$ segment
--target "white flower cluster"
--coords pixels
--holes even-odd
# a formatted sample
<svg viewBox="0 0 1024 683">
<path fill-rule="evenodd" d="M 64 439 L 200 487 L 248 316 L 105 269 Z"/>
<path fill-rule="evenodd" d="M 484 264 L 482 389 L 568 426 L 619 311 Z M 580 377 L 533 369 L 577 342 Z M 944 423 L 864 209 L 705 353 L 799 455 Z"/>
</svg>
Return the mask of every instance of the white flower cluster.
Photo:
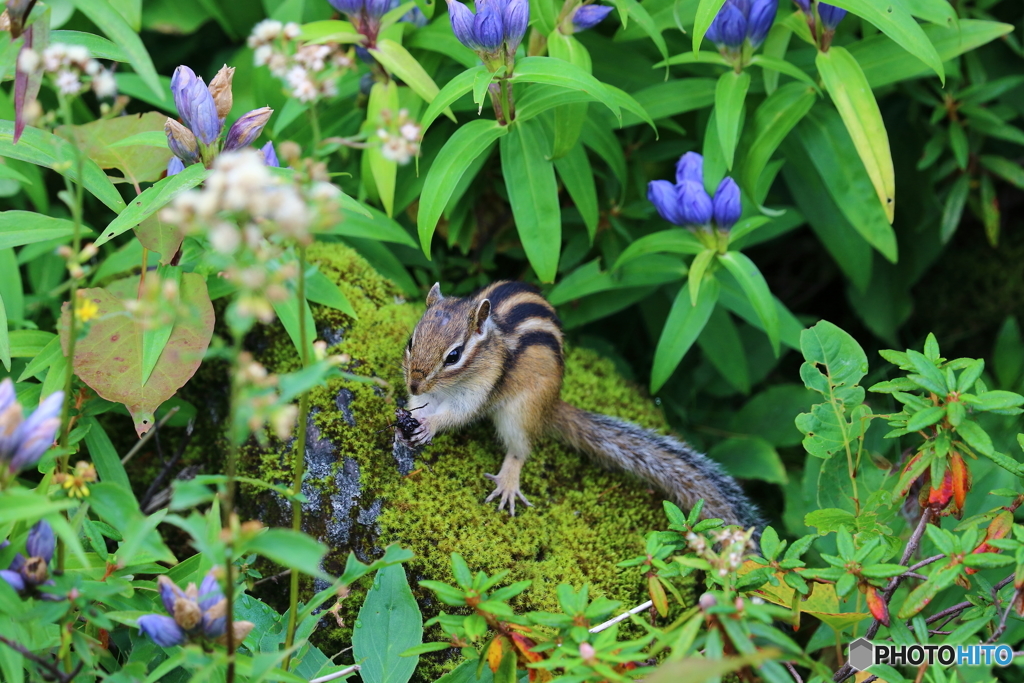
<svg viewBox="0 0 1024 683">
<path fill-rule="evenodd" d="M 419 154 L 422 131 L 421 126 L 410 118 L 407 110 L 401 109 L 396 119 L 389 110 L 384 110 L 381 114 L 381 126 L 377 129 L 376 134 L 381 144 L 381 150 L 384 157 L 401 165 L 407 165 L 413 157 Z"/>
<path fill-rule="evenodd" d="M 689 551 L 705 559 L 712 567 L 714 572 L 719 578 L 723 578 L 736 571 L 742 566 L 747 549 L 752 545 L 752 531 L 746 531 L 737 527 L 726 527 L 720 529 L 699 534 L 691 531 L 685 535 Z"/>
<path fill-rule="evenodd" d="M 275 317 L 271 302 L 284 300 L 289 295 L 285 284 L 297 276 L 295 262 L 280 263 L 287 240 L 307 245 L 311 240 L 310 230 L 315 221 L 330 219 L 340 190 L 323 179 L 315 179 L 307 187 L 286 181 L 266 166 L 260 152 L 247 148 L 219 155 L 213 163 L 212 172 L 202 188 L 181 194 L 159 215 L 162 221 L 183 227 L 188 233 L 204 235 L 224 266 L 222 276 L 237 286 L 236 311 L 244 316 L 269 323 Z"/>
<path fill-rule="evenodd" d="M 276 20 L 266 19 L 255 26 L 247 41 L 249 47 L 254 50 L 254 62 L 256 66 L 267 66 L 273 75 L 285 83 L 291 96 L 302 102 L 311 102 L 321 98 L 337 96 L 337 77 L 356 66 L 351 52 L 334 43 L 316 44 L 304 44 L 299 41 L 301 30 L 298 24 L 290 22 L 286 24 Z"/>
<path fill-rule="evenodd" d="M 98 98 L 111 98 L 117 94 L 117 85 L 112 71 L 104 68 L 97 60 L 91 58 L 88 48 L 81 46 L 56 43 L 45 48 L 41 55 L 31 48 L 23 48 L 18 57 L 18 70 L 27 74 L 34 73 L 42 66 L 43 72 L 53 75 L 55 87 L 63 94 L 70 96 L 79 94 L 85 87 L 82 77 L 88 77 L 91 88 Z"/>
</svg>

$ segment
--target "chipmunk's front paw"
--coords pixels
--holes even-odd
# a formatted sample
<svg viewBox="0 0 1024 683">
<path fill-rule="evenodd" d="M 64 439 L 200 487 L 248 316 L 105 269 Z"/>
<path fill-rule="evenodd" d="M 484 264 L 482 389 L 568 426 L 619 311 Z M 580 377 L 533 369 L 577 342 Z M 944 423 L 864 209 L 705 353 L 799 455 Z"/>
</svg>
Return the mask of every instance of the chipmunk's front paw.
<svg viewBox="0 0 1024 683">
<path fill-rule="evenodd" d="M 427 416 L 413 417 L 400 418 L 404 424 L 400 424 L 399 431 L 400 439 L 409 446 L 415 448 L 420 448 L 426 446 L 431 442 L 434 435 L 434 430 Z"/>
<path fill-rule="evenodd" d="M 509 472 L 504 464 L 498 475 L 494 475 L 485 473 L 485 477 L 496 483 L 496 488 L 484 501 L 489 502 L 500 496 L 498 509 L 499 511 L 507 507 L 511 516 L 515 516 L 515 506 L 517 496 L 528 508 L 533 506 L 519 489 L 519 468 L 515 468 L 513 472 Z"/>
</svg>

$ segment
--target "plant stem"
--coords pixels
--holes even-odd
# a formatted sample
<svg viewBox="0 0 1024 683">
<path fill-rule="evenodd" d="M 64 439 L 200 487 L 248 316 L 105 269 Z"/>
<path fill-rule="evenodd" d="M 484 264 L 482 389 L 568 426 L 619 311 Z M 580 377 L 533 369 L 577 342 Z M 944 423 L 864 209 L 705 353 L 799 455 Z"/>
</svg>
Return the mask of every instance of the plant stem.
<svg viewBox="0 0 1024 683">
<path fill-rule="evenodd" d="M 225 551 L 225 594 L 227 622 L 226 629 L 227 662 L 226 683 L 234 683 L 236 665 L 233 610 L 234 598 L 233 541 L 236 528 L 234 510 L 237 464 L 240 436 L 237 427 L 236 417 L 239 406 L 238 358 L 241 352 L 241 338 L 236 334 L 233 339 L 231 375 L 230 380 L 230 403 L 228 433 L 229 440 L 226 473 L 227 478 L 226 491 L 222 506 L 222 522 L 229 531 Z"/>
<path fill-rule="evenodd" d="M 315 159 L 321 140 L 321 134 L 318 115 L 315 104 L 309 108 L 309 116 L 312 135 L 312 155 Z"/>
<path fill-rule="evenodd" d="M 307 389 L 300 396 L 296 443 L 293 455 L 293 472 L 292 493 L 297 496 L 301 491 L 301 486 L 304 473 L 304 466 L 309 408 L 309 393 Z M 306 247 L 300 244 L 297 248 L 299 263 L 297 293 L 299 312 L 299 329 L 301 366 L 304 370 L 309 364 L 309 343 L 305 312 L 306 286 Z M 289 617 L 285 645 L 286 650 L 293 646 L 297 623 L 297 613 L 299 586 L 299 572 L 293 569 L 290 575 L 289 608 Z M 301 532 L 302 516 L 302 506 L 296 499 L 291 502 L 292 508 L 292 527 L 294 531 Z M 290 654 L 284 660 L 283 668 L 287 671 L 290 663 Z"/>
</svg>

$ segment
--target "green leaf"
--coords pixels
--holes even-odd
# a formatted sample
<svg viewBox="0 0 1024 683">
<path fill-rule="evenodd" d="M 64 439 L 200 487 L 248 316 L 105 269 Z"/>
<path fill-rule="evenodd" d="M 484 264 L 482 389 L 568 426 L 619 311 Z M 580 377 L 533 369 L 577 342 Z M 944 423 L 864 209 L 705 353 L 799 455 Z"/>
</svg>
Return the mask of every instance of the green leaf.
<svg viewBox="0 0 1024 683">
<path fill-rule="evenodd" d="M 564 156 L 553 161 L 558 174 L 581 216 L 586 227 L 592 244 L 595 237 L 599 219 L 599 210 L 596 186 L 592 169 L 583 144 L 577 144 Z"/>
<path fill-rule="evenodd" d="M 865 19 L 906 50 L 923 62 L 937 74 L 944 85 L 945 76 L 942 59 L 921 27 L 911 16 L 902 4 L 878 2 L 871 0 L 837 0 L 833 5 L 847 10 Z"/>
<path fill-rule="evenodd" d="M 328 580 L 331 578 L 319 567 L 328 547 L 303 533 L 281 528 L 271 528 L 256 536 L 244 544 L 239 554 L 250 553 L 257 553 L 283 566 L 311 576 Z"/>
<path fill-rule="evenodd" d="M 170 99 L 158 78 L 154 64 L 137 31 L 131 28 L 119 12 L 115 10 L 108 0 L 74 0 L 75 6 L 109 37 L 113 42 L 123 50 L 129 62 L 159 101 L 164 101 Z"/>
<path fill-rule="evenodd" d="M 26 128 L 17 144 L 13 143 L 14 122 L 0 119 L 0 156 L 23 161 L 53 169 L 75 182 L 79 182 L 76 161 L 76 148 L 64 139 L 39 129 L 31 127 Z M 82 185 L 115 213 L 125 209 L 125 203 L 116 189 L 103 171 L 90 159 L 82 159 Z"/>
<path fill-rule="evenodd" d="M 8 316 L 2 295 L 0 295 L 0 363 L 2 363 L 6 371 L 10 372 L 11 366 L 11 345 L 9 336 L 8 321 Z"/>
<path fill-rule="evenodd" d="M 417 224 L 421 247 L 425 255 L 430 258 L 430 242 L 441 214 L 466 170 L 476 157 L 488 151 L 495 140 L 507 134 L 509 129 L 491 120 L 478 119 L 461 126 L 447 141 L 431 165 L 424 182 L 417 218 Z"/>
<path fill-rule="evenodd" d="M 74 234 L 74 223 L 66 219 L 55 218 L 41 213 L 30 211 L 9 210 L 0 212 L 0 249 L 4 249 L 69 237 Z M 80 235 L 94 234 L 92 230 L 84 226 L 80 226 Z"/>
<path fill-rule="evenodd" d="M 85 47 L 93 58 L 121 62 L 129 62 L 128 57 L 124 50 L 111 41 L 100 36 L 85 32 L 70 30 L 56 30 L 50 32 L 50 41 L 52 45 L 58 43 L 68 45 L 73 45 Z M 166 137 L 164 143 L 166 144 Z"/>
<path fill-rule="evenodd" d="M 759 66 L 763 69 L 780 72 L 796 79 L 811 87 L 819 94 L 821 92 L 816 82 L 805 72 L 789 62 L 782 59 L 777 59 L 763 55 L 755 55 L 750 62 L 751 65 Z"/>
<path fill-rule="evenodd" d="M 331 307 L 344 313 L 354 319 L 358 318 L 357 314 L 345 295 L 337 285 L 319 270 L 313 270 L 307 275 L 306 288 L 306 297 L 308 301 Z"/>
<path fill-rule="evenodd" d="M 114 483 L 127 491 L 132 491 L 130 481 L 116 450 L 103 427 L 95 417 L 83 417 L 81 424 L 89 427 L 84 440 L 87 449 L 101 481 Z"/>
<path fill-rule="evenodd" d="M 301 38 L 305 43 L 314 44 L 319 44 L 331 42 L 338 43 L 360 43 L 363 39 L 361 35 L 350 22 L 337 20 L 323 20 L 306 23 L 301 26 Z"/>
<path fill-rule="evenodd" d="M 641 28 L 652 40 L 663 58 L 668 57 L 668 50 L 666 42 L 662 35 L 658 24 L 645 7 L 636 0 L 612 0 L 612 4 L 617 8 L 622 19 L 622 27 L 626 28 L 627 17 L 632 17 Z"/>
<path fill-rule="evenodd" d="M 49 500 L 45 497 L 23 488 L 13 488 L 5 490 L 4 496 L 0 496 L 0 525 L 8 525 L 18 521 L 33 522 L 42 517 L 74 507 L 78 504 L 72 499 Z"/>
<path fill-rule="evenodd" d="M 212 338 L 214 314 L 203 275 L 187 273 L 182 276 L 180 295 L 182 305 L 190 308 L 190 316 L 178 316 L 166 345 L 148 382 L 142 383 L 142 339 L 140 330 L 132 316 L 127 313 L 124 302 L 136 298 L 139 277 L 120 280 L 107 287 L 78 290 L 98 306 L 98 317 L 91 322 L 87 336 L 76 343 L 74 362 L 75 373 L 102 397 L 108 400 L 125 404 L 134 419 L 137 431 L 140 436 L 153 426 L 155 409 L 172 396 L 197 370 Z M 66 354 L 68 313 L 65 309 L 60 322 L 60 342 Z"/>
<path fill-rule="evenodd" d="M 697 341 L 704 355 L 724 378 L 741 393 L 747 394 L 750 390 L 750 376 L 746 353 L 739 333 L 728 311 L 723 307 L 715 307 Z"/>
<path fill-rule="evenodd" d="M 627 263 L 642 256 L 655 253 L 699 254 L 705 250 L 704 246 L 690 231 L 680 228 L 675 228 L 649 234 L 633 241 L 620 255 L 613 266 L 613 270 L 617 270 Z"/>
<path fill-rule="evenodd" d="M 49 343 L 56 338 L 56 334 L 40 330 L 16 330 L 10 332 L 11 354 L 12 358 L 33 358 L 43 351 Z"/>
<path fill-rule="evenodd" d="M 799 140 L 832 198 L 850 224 L 865 240 L 888 260 L 895 263 L 898 257 L 898 247 L 895 233 L 883 208 L 878 202 L 870 177 L 863 166 L 856 163 L 853 158 L 856 147 L 835 111 L 825 106 L 818 106 L 808 113 L 795 130 L 794 136 Z M 848 159 L 847 163 L 837 164 L 835 159 Z"/>
<path fill-rule="evenodd" d="M 421 644 L 423 635 L 422 616 L 410 589 L 404 568 L 398 564 L 378 570 L 356 620 L 352 638 L 353 655 L 360 664 L 360 678 L 366 683 L 406 683 L 412 676 L 418 662 L 418 657 L 401 657 L 402 653 Z"/>
<path fill-rule="evenodd" d="M 652 119 L 657 120 L 704 108 L 714 102 L 717 84 L 716 78 L 686 78 L 672 80 L 643 88 L 633 94 L 634 98 L 644 109 Z M 641 121 L 627 116 L 623 120 L 623 125 L 628 126 Z"/>
<path fill-rule="evenodd" d="M 755 264 L 741 252 L 730 251 L 725 254 L 719 256 L 719 260 L 733 276 L 737 280 L 761 321 L 775 355 L 779 356 L 779 321 L 774 300 L 766 282 Z"/>
<path fill-rule="evenodd" d="M 944 418 L 946 414 L 945 408 L 941 406 L 934 406 L 917 412 L 913 414 L 907 422 L 906 429 L 911 432 L 920 430 L 933 424 Z"/>
<path fill-rule="evenodd" d="M 95 242 L 96 246 L 101 246 L 115 237 L 133 228 L 171 202 L 174 198 L 200 184 L 208 177 L 210 172 L 200 164 L 193 164 L 180 173 L 163 179 L 156 183 L 134 199 L 129 207 L 124 209 L 116 218 L 107 225 L 102 234 Z"/>
<path fill-rule="evenodd" d="M 725 0 L 700 0 L 696 11 L 693 32 L 692 43 L 694 52 L 698 52 L 700 48 L 702 40 L 715 17 L 721 9 L 725 3 Z"/>
<path fill-rule="evenodd" d="M 656 394 L 670 377 L 686 353 L 698 338 L 717 302 L 720 287 L 716 279 L 711 278 L 703 283 L 696 306 L 691 304 L 687 288 L 680 288 L 661 333 L 655 352 L 651 376 L 651 392 Z"/>
<path fill-rule="evenodd" d="M 437 117 L 449 110 L 450 105 L 466 94 L 472 91 L 477 78 L 481 74 L 487 74 L 488 70 L 482 65 L 478 65 L 463 72 L 448 82 L 437 94 L 427 108 L 421 119 L 423 134 Z"/>
<path fill-rule="evenodd" d="M 713 249 L 706 249 L 695 256 L 690 266 L 690 271 L 688 279 L 688 287 L 691 301 L 691 305 L 695 307 L 697 304 L 700 286 L 706 272 L 717 254 L 717 251 Z"/>
<path fill-rule="evenodd" d="M 381 211 L 371 207 L 364 212 L 347 209 L 343 209 L 344 219 L 322 234 L 329 234 L 347 237 L 369 239 L 400 244 L 414 248 L 417 246 L 416 242 L 401 225 Z"/>
<path fill-rule="evenodd" d="M 397 162 L 385 157 L 381 146 L 372 146 L 365 151 L 376 193 L 388 216 L 393 214 L 395 189 L 397 173 Z M 372 86 L 367 107 L 366 121 L 363 128 L 365 133 L 370 134 L 377 129 L 381 114 L 386 110 L 394 113 L 398 111 L 398 86 L 393 80 L 386 83 L 376 83 Z"/>
<path fill-rule="evenodd" d="M 748 438 L 729 438 L 716 444 L 708 453 L 711 458 L 723 465 L 731 475 L 744 479 L 755 479 L 771 483 L 786 484 L 788 480 L 785 468 L 777 451 L 770 443 L 758 437 Z"/>
<path fill-rule="evenodd" d="M 58 358 L 63 359 L 64 358 L 61 351 L 61 343 L 59 337 L 55 336 L 28 364 L 22 372 L 17 381 L 21 382 L 27 379 L 36 377 L 53 365 Z"/>
<path fill-rule="evenodd" d="M 389 39 L 377 40 L 376 48 L 370 48 L 368 52 L 390 72 L 396 75 L 428 104 L 432 103 L 439 93 L 438 87 L 433 80 L 414 57 L 403 47 L 398 43 Z M 455 122 L 455 117 L 450 108 L 446 107 L 442 110 L 448 118 Z"/>
<path fill-rule="evenodd" d="M 518 233 L 529 261 L 542 282 L 553 282 L 556 276 L 561 242 L 561 216 L 553 163 L 547 159 L 548 142 L 538 121 L 533 120 L 516 124 L 500 143 L 502 170 Z"/>
<path fill-rule="evenodd" d="M 163 128 L 168 117 L 156 112 L 149 112 L 141 115 L 125 115 L 106 118 L 70 128 L 63 126 L 57 129 L 58 135 L 76 144 L 101 168 L 119 170 L 127 181 L 137 187 L 143 182 L 155 182 L 163 176 L 172 155 Z"/>
<path fill-rule="evenodd" d="M 788 134 L 804 117 L 810 110 L 816 99 L 813 91 L 798 83 L 790 83 L 779 88 L 761 103 L 754 115 L 752 141 L 746 148 L 746 153 L 741 161 L 738 175 L 741 185 L 748 195 L 752 197 L 756 195 L 758 181 L 772 155 Z"/>
<path fill-rule="evenodd" d="M 588 103 L 562 104 L 554 109 L 554 134 L 551 159 L 560 159 L 575 147 L 587 115 Z M 590 56 L 585 47 L 571 35 L 565 35 L 556 29 L 548 35 L 548 54 L 552 57 L 570 63 L 589 73 L 593 72 Z"/>
<path fill-rule="evenodd" d="M 745 97 L 750 83 L 750 74 L 745 71 L 738 73 L 734 71 L 727 71 L 721 75 L 717 83 L 715 98 L 715 113 L 719 138 L 726 163 L 728 169 L 732 169 L 736 144 L 742 127 Z"/>
<path fill-rule="evenodd" d="M 987 170 L 1013 185 L 1019 189 L 1024 189 L 1024 169 L 1020 164 L 1000 156 L 988 155 L 982 155 L 979 159 L 981 163 Z"/>
<path fill-rule="evenodd" d="M 895 198 L 895 179 L 887 132 L 877 103 L 866 78 L 858 63 L 848 51 L 840 46 L 834 46 L 826 53 L 817 53 L 816 64 L 823 81 L 850 135 L 891 225 L 894 218 Z"/>
<path fill-rule="evenodd" d="M 721 54 L 716 51 L 707 51 L 695 52 L 689 51 L 668 58 L 653 65 L 652 68 L 658 68 L 666 66 L 686 64 L 711 64 L 729 67 L 733 66 Z"/>
<path fill-rule="evenodd" d="M 967 174 L 963 174 L 954 182 L 949 191 L 946 198 L 940 223 L 940 237 L 943 243 L 947 243 L 952 237 L 959 226 L 969 193 L 971 176 Z"/>
<path fill-rule="evenodd" d="M 296 292 L 292 289 L 285 300 L 273 300 L 272 306 L 298 353 L 302 354 L 301 333 L 299 319 L 300 313 L 299 309 L 300 305 Z M 305 325 L 307 337 L 307 347 L 306 352 L 310 358 L 314 355 L 312 344 L 315 339 L 315 323 L 307 300 L 301 303 L 302 314 L 305 318 Z"/>
<path fill-rule="evenodd" d="M 585 92 L 608 107 L 620 122 L 622 117 L 618 106 L 603 84 L 583 69 L 567 62 L 549 57 L 532 56 L 521 59 L 516 63 L 514 73 L 510 80 L 514 83 L 542 83 Z"/>
</svg>

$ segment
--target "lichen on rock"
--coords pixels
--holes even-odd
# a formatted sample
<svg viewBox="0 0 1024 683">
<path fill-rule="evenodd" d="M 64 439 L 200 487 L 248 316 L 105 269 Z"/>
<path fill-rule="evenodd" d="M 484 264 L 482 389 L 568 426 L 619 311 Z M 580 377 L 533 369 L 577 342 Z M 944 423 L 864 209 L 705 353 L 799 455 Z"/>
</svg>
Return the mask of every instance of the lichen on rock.
<svg viewBox="0 0 1024 683">
<path fill-rule="evenodd" d="M 330 353 L 351 356 L 346 371 L 373 379 L 366 382 L 335 380 L 312 391 L 310 419 L 307 428 L 304 529 L 332 547 L 324 569 L 338 575 L 350 550 L 365 562 L 380 555 L 388 544 L 396 543 L 416 553 L 405 568 L 427 619 L 440 607 L 416 583 L 424 578 L 452 582 L 449 553 L 459 551 L 471 568 L 492 573 L 509 568 L 508 582 L 531 579 L 532 587 L 513 601 L 515 609 L 557 611 L 555 590 L 559 583 L 590 584 L 592 596 L 605 595 L 630 607 L 647 599 L 645 581 L 637 568 L 619 569 L 616 563 L 643 552 L 643 537 L 649 530 L 663 528 L 666 522 L 660 498 L 631 476 L 602 470 L 581 456 L 549 440 L 538 444 L 523 471 L 522 488 L 534 507 L 518 507 L 514 518 L 483 501 L 493 486 L 482 474 L 497 471 L 504 454 L 488 422 L 460 432 L 440 435 L 415 460 L 409 450 L 394 446 L 394 410 L 405 395 L 400 366 L 404 345 L 423 308 L 422 302 L 404 302 L 398 290 L 345 245 L 319 243 L 309 248 L 308 258 L 339 285 L 359 316 L 354 320 L 336 310 L 314 306 L 318 338 L 328 340 Z M 616 373 L 611 362 L 586 349 L 571 349 L 567 355 L 563 399 L 586 409 L 616 416 L 662 431 L 667 427 L 659 408 Z M 244 450 L 241 473 L 270 481 L 289 483 L 293 441 L 261 449 L 253 445 Z M 249 512 L 270 524 L 289 524 L 290 510 L 285 499 L 252 489 L 242 489 Z M 339 628 L 327 617 L 315 638 L 330 655 L 348 645 L 359 597 L 347 599 L 341 613 L 347 625 Z M 268 336 L 259 358 L 273 373 L 296 369 L 296 354 L 289 338 L 280 330 Z"/>
</svg>

